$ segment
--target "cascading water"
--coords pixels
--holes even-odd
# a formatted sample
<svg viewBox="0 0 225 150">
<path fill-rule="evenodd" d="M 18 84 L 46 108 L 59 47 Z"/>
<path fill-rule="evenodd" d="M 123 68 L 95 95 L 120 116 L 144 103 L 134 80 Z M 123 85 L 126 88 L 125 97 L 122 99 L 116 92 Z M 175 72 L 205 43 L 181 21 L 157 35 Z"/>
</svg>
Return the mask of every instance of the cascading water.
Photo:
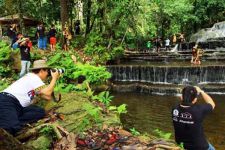
<svg viewBox="0 0 225 150">
<path fill-rule="evenodd" d="M 169 66 L 171 67 L 165 66 L 133 66 L 119 65 L 117 66 L 109 66 L 108 69 L 112 74 L 112 80 L 115 81 L 138 82 L 142 82 L 156 84 L 183 84 L 184 80 L 188 81 L 192 81 L 194 84 L 201 83 L 199 84 L 208 83 L 218 84 L 225 83 L 225 66 L 207 66 L 203 67 L 199 66 L 193 67 L 189 67 Z"/>
<path fill-rule="evenodd" d="M 213 27 L 209 29 L 205 29 L 193 35 L 190 40 L 193 42 L 182 43 L 180 46 L 183 47 L 179 50 L 177 50 L 178 44 L 173 48 L 169 51 L 164 52 L 162 49 L 159 54 L 151 51 L 144 53 L 140 51 L 135 53 L 131 52 L 126 52 L 126 55 L 120 61 L 125 63 L 121 65 L 108 66 L 108 71 L 112 73 L 112 89 L 116 91 L 132 91 L 148 93 L 163 93 L 167 94 L 170 93 L 177 94 L 181 88 L 186 85 L 198 85 L 208 92 L 218 93 L 220 92 L 225 93 L 225 33 L 225 22 L 216 23 Z M 204 50 L 204 54 L 201 58 L 203 64 L 199 66 L 194 66 L 190 64 L 191 57 L 192 55 L 191 51 L 192 47 L 197 43 Z"/>
<path fill-rule="evenodd" d="M 132 91 L 144 93 L 159 94 L 175 94 L 180 93 L 181 88 L 186 85 L 198 85 L 205 89 L 206 91 L 214 93 L 220 94 L 225 92 L 225 66 L 221 65 L 217 65 L 213 66 L 212 65 L 206 66 L 163 66 L 141 65 L 116 65 L 114 66 L 108 66 L 108 71 L 112 73 L 111 81 L 113 82 L 112 90 L 116 91 L 125 92 L 130 92 Z"/>
</svg>

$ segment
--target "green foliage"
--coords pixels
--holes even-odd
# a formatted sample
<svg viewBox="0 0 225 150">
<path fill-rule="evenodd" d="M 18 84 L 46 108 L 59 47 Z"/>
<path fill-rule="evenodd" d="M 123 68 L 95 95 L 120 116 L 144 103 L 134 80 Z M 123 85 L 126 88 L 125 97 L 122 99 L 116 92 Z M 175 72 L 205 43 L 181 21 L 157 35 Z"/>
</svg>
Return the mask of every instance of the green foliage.
<svg viewBox="0 0 225 150">
<path fill-rule="evenodd" d="M 42 128 L 41 128 L 39 132 L 44 135 L 46 135 L 52 137 L 54 140 L 56 137 L 56 135 L 54 131 L 52 126 L 46 126 Z"/>
<path fill-rule="evenodd" d="M 97 125 L 95 124 L 100 124 L 102 121 L 100 113 L 101 113 L 101 109 L 100 107 L 96 107 L 91 104 L 84 104 L 82 108 L 85 110 L 86 110 L 87 114 L 84 116 L 82 120 L 78 126 L 78 130 L 81 131 L 82 131 L 88 128 L 89 126 L 90 128 L 93 124 Z"/>
<path fill-rule="evenodd" d="M 117 111 L 119 114 L 126 113 L 127 113 L 126 105 L 127 106 L 126 104 L 123 104 L 117 107 Z"/>
<path fill-rule="evenodd" d="M 10 82 L 9 81 L 8 82 L 6 78 L 2 79 L 0 81 L 0 91 L 4 90 L 5 88 L 9 86 Z"/>
<path fill-rule="evenodd" d="M 172 134 L 170 133 L 166 133 L 158 129 L 155 129 L 154 131 L 160 138 L 167 139 L 167 140 L 170 139 Z"/>
<path fill-rule="evenodd" d="M 34 50 L 30 53 L 32 61 L 42 59 L 43 58 L 42 54 L 39 53 L 41 52 L 39 52 L 37 47 L 36 46 L 31 49 Z"/>
<path fill-rule="evenodd" d="M 184 150 L 184 143 L 182 141 L 179 145 L 179 147 L 183 150 Z"/>
<path fill-rule="evenodd" d="M 97 64 L 104 64 L 109 60 L 113 59 L 122 55 L 124 51 L 124 48 L 121 43 L 106 36 L 102 34 L 97 32 L 94 32 L 90 34 L 87 40 L 84 50 L 85 54 L 93 58 L 91 59 Z"/>
<path fill-rule="evenodd" d="M 148 35 L 158 36 L 168 36 L 174 33 L 183 32 L 190 34 L 203 27 L 209 27 L 213 24 L 219 21 L 223 21 L 225 16 L 224 12 L 225 6 L 224 0 L 157 0 L 110 0 L 106 1 L 92 1 L 91 6 L 87 6 L 88 1 L 82 1 L 84 6 L 82 11 L 78 6 L 77 1 L 64 1 L 68 7 L 66 11 L 67 16 L 71 21 L 67 24 L 73 25 L 72 30 L 74 27 L 74 20 L 80 11 L 85 12 L 82 20 L 90 20 L 84 22 L 81 20 L 81 30 L 85 31 L 85 27 L 89 27 L 88 31 L 85 35 L 88 37 L 88 33 L 97 35 L 104 40 L 94 39 L 101 43 L 100 46 L 97 42 L 93 47 L 94 42 L 89 44 L 87 52 L 90 52 L 91 48 L 92 48 L 101 53 L 107 50 L 109 41 L 106 40 L 112 36 L 113 40 L 120 41 L 124 35 L 138 40 L 140 36 L 144 39 L 153 38 Z M 13 14 L 21 12 L 27 16 L 34 16 L 38 20 L 42 20 L 48 26 L 52 23 L 57 24 L 57 29 L 61 29 L 59 20 L 60 16 L 60 9 L 62 9 L 59 0 L 40 0 L 36 1 L 30 0 L 25 1 L 19 0 L 0 0 L 0 12 L 1 16 Z M 82 36 L 74 38 L 76 39 L 72 41 L 72 45 L 76 47 L 83 47 L 86 40 L 82 40 Z M 105 52 L 102 58 L 96 56 L 95 60 L 101 62 L 110 58 L 110 56 Z M 130 33 L 130 35 L 126 35 L 126 31 Z M 90 10 L 90 14 L 86 13 Z"/>
<path fill-rule="evenodd" d="M 11 57 L 11 51 L 9 47 L 6 42 L 2 41 L 0 41 L 0 77 L 6 77 L 10 76 L 11 72 L 12 74 L 12 69 L 10 68 L 12 64 Z"/>
<path fill-rule="evenodd" d="M 97 100 L 103 103 L 107 106 L 109 106 L 109 105 L 112 100 L 113 96 L 112 97 L 109 93 L 109 91 L 104 91 L 100 93 L 99 94 L 92 97 L 93 100 Z"/>
<path fill-rule="evenodd" d="M 102 35 L 98 33 L 94 33 L 90 34 L 84 49 L 85 54 L 89 56 L 92 56 L 92 58 L 96 64 L 100 64 L 105 62 L 110 59 L 110 56 L 106 47 L 107 43 L 107 40 L 104 40 Z"/>
<path fill-rule="evenodd" d="M 85 76 L 87 82 L 93 85 L 97 85 L 106 82 L 107 79 L 111 77 L 111 74 L 107 71 L 105 67 L 101 66 L 95 66 L 88 64 L 77 63 L 75 64 L 71 57 L 71 55 L 76 55 L 76 53 L 71 53 L 73 52 L 66 53 L 57 51 L 57 53 L 52 55 L 48 56 L 48 64 L 56 68 L 63 68 L 66 70 L 65 72 L 60 78 L 56 86 L 56 90 L 58 91 L 67 92 L 74 90 L 79 90 L 79 88 L 81 88 L 85 89 L 85 87 L 76 87 L 75 83 L 76 83 L 77 78 L 82 75 L 83 76 Z"/>
<path fill-rule="evenodd" d="M 103 66 L 99 66 L 97 67 L 89 64 L 85 64 L 77 63 L 75 67 L 75 70 L 72 74 L 74 78 L 76 78 L 82 75 L 86 77 L 86 79 L 90 84 L 94 84 L 98 85 L 103 83 L 108 79 L 112 76 L 111 75 L 106 69 L 107 68 Z"/>
<path fill-rule="evenodd" d="M 123 47 L 120 45 L 118 46 L 113 47 L 111 53 L 110 51 L 111 59 L 112 59 L 122 56 L 122 55 L 124 52 L 124 47 Z"/>
<path fill-rule="evenodd" d="M 132 135 L 137 136 L 141 135 L 140 134 L 140 132 L 138 132 L 135 128 L 131 128 L 130 131 L 132 134 Z"/>
<path fill-rule="evenodd" d="M 128 105 L 124 104 L 121 104 L 121 105 L 117 107 L 115 106 L 109 106 L 109 108 L 107 109 L 114 111 L 116 111 L 119 115 L 123 113 L 127 113 L 127 109 L 126 106 Z"/>
<path fill-rule="evenodd" d="M 100 120 L 100 112 L 101 108 L 100 107 L 96 107 L 92 105 L 88 104 L 85 104 L 83 107 L 83 109 L 87 111 L 90 116 L 89 120 L 90 119 L 95 119 L 92 121 L 99 122 Z"/>
</svg>

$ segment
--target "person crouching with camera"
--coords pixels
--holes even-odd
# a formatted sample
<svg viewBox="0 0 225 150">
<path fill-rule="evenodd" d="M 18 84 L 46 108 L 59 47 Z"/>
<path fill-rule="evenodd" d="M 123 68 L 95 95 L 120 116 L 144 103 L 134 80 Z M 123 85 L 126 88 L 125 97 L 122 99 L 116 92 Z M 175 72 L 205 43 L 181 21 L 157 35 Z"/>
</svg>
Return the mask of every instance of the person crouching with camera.
<svg viewBox="0 0 225 150">
<path fill-rule="evenodd" d="M 181 103 L 175 106 L 172 110 L 172 117 L 175 134 L 175 140 L 179 145 L 183 143 L 184 149 L 187 150 L 215 150 L 215 149 L 207 140 L 204 133 L 203 128 L 203 121 L 207 115 L 213 111 L 215 107 L 215 104 L 212 98 L 206 93 L 198 87 L 196 86 L 186 86 L 182 91 Z M 201 96 L 205 103 L 201 104 L 197 104 L 198 99 L 201 94 Z"/>
<path fill-rule="evenodd" d="M 54 72 L 50 71 L 52 77 L 49 85 L 45 85 L 43 81 L 47 79 L 50 68 L 47 64 L 45 60 L 35 60 L 33 66 L 33 68 L 29 69 L 33 72 L 27 74 L 12 84 L 0 93 L 0 128 L 4 129 L 13 135 L 15 135 L 25 124 L 35 122 L 41 119 L 45 116 L 45 111 L 43 108 L 33 105 L 33 101 L 35 96 L 40 96 L 47 100 L 51 100 L 51 96 L 53 92 L 56 82 L 60 75 L 60 73 L 56 71 Z"/>
</svg>

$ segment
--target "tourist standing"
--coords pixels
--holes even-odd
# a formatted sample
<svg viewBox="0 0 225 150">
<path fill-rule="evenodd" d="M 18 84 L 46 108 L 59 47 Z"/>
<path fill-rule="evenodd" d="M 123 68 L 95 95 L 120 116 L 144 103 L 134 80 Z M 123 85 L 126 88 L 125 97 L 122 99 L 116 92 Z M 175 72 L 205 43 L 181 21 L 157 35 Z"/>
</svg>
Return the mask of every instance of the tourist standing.
<svg viewBox="0 0 225 150">
<path fill-rule="evenodd" d="M 52 23 L 51 28 L 48 34 L 49 35 L 50 49 L 51 51 L 55 51 L 56 41 L 56 34 L 57 32 L 54 25 Z"/>
<path fill-rule="evenodd" d="M 175 46 L 177 41 L 177 39 L 176 34 L 173 34 L 172 43 L 173 41 L 173 46 Z"/>
<path fill-rule="evenodd" d="M 69 31 L 68 27 L 64 27 L 63 34 L 63 49 L 66 51 L 68 51 L 69 47 L 70 41 L 72 37 Z"/>
<path fill-rule="evenodd" d="M 24 39 L 20 39 L 19 43 L 17 44 L 19 44 L 21 59 L 21 70 L 19 76 L 21 77 L 25 75 L 25 74 L 29 72 L 30 67 L 31 63 L 30 61 L 31 61 L 30 51 L 32 46 L 31 41 L 30 42 L 29 38 L 22 38 Z"/>
<path fill-rule="evenodd" d="M 178 50 L 183 50 L 182 45 L 185 41 L 184 35 L 185 34 L 181 33 L 180 34 L 177 41 L 178 43 Z"/>
<path fill-rule="evenodd" d="M 156 52 L 159 53 L 161 46 L 161 40 L 158 36 L 158 38 L 156 38 L 155 42 L 156 48 Z"/>
<path fill-rule="evenodd" d="M 175 132 L 175 139 L 177 143 L 179 145 L 183 143 L 184 149 L 191 150 L 215 150 L 211 144 L 209 144 L 205 137 L 202 124 L 204 119 L 208 114 L 212 112 L 215 107 L 215 104 L 211 97 L 206 93 L 198 87 L 188 86 L 182 90 L 182 92 L 181 103 L 175 106 L 172 110 L 172 116 L 173 124 Z M 203 104 L 197 104 L 198 96 L 201 95 L 205 103 Z"/>
<path fill-rule="evenodd" d="M 80 33 L 80 20 L 76 20 L 75 25 L 75 35 L 79 35 Z"/>
<path fill-rule="evenodd" d="M 45 32 L 45 28 L 42 22 L 40 25 L 38 25 L 36 33 L 38 41 L 38 48 L 44 50 L 46 50 L 47 46 L 47 38 Z"/>
<path fill-rule="evenodd" d="M 10 39 L 11 39 L 11 43 L 10 47 L 12 48 L 13 44 L 16 42 L 17 38 L 17 25 L 16 24 L 12 24 L 9 28 L 7 32 L 9 32 L 7 34 Z"/>
<path fill-rule="evenodd" d="M 168 37 L 165 41 L 166 52 L 168 49 L 169 51 L 170 45 L 170 41 Z"/>
</svg>

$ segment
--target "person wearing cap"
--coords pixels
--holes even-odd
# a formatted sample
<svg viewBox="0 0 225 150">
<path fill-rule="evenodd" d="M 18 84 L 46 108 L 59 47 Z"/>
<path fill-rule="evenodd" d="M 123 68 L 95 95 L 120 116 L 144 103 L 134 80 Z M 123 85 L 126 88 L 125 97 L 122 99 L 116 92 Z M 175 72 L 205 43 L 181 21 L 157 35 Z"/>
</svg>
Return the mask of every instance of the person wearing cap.
<svg viewBox="0 0 225 150">
<path fill-rule="evenodd" d="M 45 85 L 43 81 L 47 79 L 50 67 L 47 65 L 45 60 L 35 60 L 33 66 L 33 68 L 29 69 L 33 72 L 27 74 L 12 84 L 0 93 L 0 128 L 4 129 L 13 135 L 15 135 L 25 124 L 34 122 L 44 117 L 45 116 L 45 112 L 43 108 L 33 105 L 33 101 L 35 96 L 40 96 L 47 100 L 51 100 L 51 96 L 53 92 L 55 84 L 60 74 L 56 71 L 57 72 L 51 72 L 52 79 L 49 85 Z"/>
<path fill-rule="evenodd" d="M 187 86 L 182 90 L 181 103 L 175 106 L 172 110 L 172 117 L 175 134 L 175 140 L 178 144 L 182 144 L 183 142 L 184 148 L 186 150 L 214 150 L 214 147 L 207 141 L 205 136 L 204 133 L 202 124 L 204 119 L 208 114 L 212 112 L 215 107 L 215 104 L 212 98 L 206 93 L 198 87 L 196 86 Z M 201 95 L 205 103 L 203 104 L 197 104 L 198 96 Z"/>
</svg>

